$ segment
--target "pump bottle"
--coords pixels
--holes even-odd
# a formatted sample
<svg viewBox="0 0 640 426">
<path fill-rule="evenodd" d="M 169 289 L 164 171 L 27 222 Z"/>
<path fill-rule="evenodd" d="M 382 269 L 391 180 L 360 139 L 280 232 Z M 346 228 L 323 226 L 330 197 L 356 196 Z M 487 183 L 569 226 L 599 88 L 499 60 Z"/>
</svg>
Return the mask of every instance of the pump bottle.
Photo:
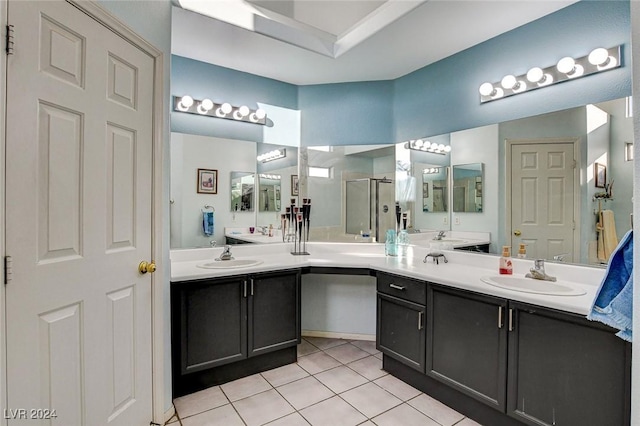
<svg viewBox="0 0 640 426">
<path fill-rule="evenodd" d="M 502 274 L 511 275 L 513 272 L 513 267 L 510 252 L 510 246 L 503 246 L 502 255 L 500 258 L 499 273 Z"/>
</svg>

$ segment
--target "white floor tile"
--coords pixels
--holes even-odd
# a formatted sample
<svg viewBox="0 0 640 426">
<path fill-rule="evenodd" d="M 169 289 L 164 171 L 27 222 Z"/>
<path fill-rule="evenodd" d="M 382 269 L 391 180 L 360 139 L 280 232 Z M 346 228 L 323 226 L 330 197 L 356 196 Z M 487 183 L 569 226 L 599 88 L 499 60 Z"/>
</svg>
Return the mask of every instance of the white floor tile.
<svg viewBox="0 0 640 426">
<path fill-rule="evenodd" d="M 366 384 L 343 393 L 340 396 L 347 402 L 368 418 L 374 417 L 402 403 L 402 401 L 383 389 L 373 383 L 370 382 Z"/>
<path fill-rule="evenodd" d="M 221 385 L 221 389 L 226 395 L 228 399 L 232 402 L 248 397 L 273 388 L 259 373 L 254 375 L 243 378 Z"/>
<path fill-rule="evenodd" d="M 339 397 L 336 396 L 332 398 L 311 406 L 300 411 L 300 413 L 312 426 L 355 426 L 367 420 L 367 418 Z"/>
<path fill-rule="evenodd" d="M 345 366 L 341 366 L 315 375 L 317 379 L 334 392 L 338 394 L 366 383 L 368 380 L 362 376 Z"/>
<path fill-rule="evenodd" d="M 247 426 L 258 426 L 280 418 L 295 412 L 294 408 L 275 390 L 263 392 L 241 400 L 234 402 L 233 405 L 236 409 Z"/>
<path fill-rule="evenodd" d="M 325 386 L 314 377 L 309 377 L 278 387 L 277 390 L 297 411 L 336 395 L 332 391 Z"/>
<path fill-rule="evenodd" d="M 350 343 L 367 352 L 370 354 L 374 355 L 380 352 L 376 349 L 376 342 L 374 341 L 355 340 L 350 342 Z"/>
<path fill-rule="evenodd" d="M 345 344 L 326 349 L 324 352 L 344 364 L 348 364 L 349 363 L 366 357 L 370 355 L 370 354 L 362 350 L 351 344 Z"/>
<path fill-rule="evenodd" d="M 309 424 L 300 414 L 296 412 L 282 418 L 274 421 L 268 424 L 268 426 L 309 426 Z"/>
<path fill-rule="evenodd" d="M 244 426 L 244 423 L 235 410 L 230 404 L 225 405 L 182 420 L 182 426 Z"/>
<path fill-rule="evenodd" d="M 458 423 L 455 424 L 455 426 L 482 426 L 482 425 L 468 418 L 464 418 L 463 420 Z"/>
<path fill-rule="evenodd" d="M 385 376 L 378 379 L 374 380 L 374 383 L 386 390 L 395 396 L 403 401 L 406 401 L 415 397 L 421 394 L 421 391 L 418 390 L 409 385 L 393 376 L 389 374 Z"/>
<path fill-rule="evenodd" d="M 215 386 L 210 388 L 181 397 L 175 399 L 174 404 L 180 418 L 185 418 L 229 403 L 228 399 L 224 395 L 219 386 Z"/>
<path fill-rule="evenodd" d="M 388 374 L 386 371 L 382 370 L 382 361 L 374 356 L 368 356 L 368 357 L 358 360 L 348 364 L 347 366 L 355 371 L 369 380 L 374 380 L 379 378 Z"/>
<path fill-rule="evenodd" d="M 319 349 L 304 339 L 303 338 L 301 342 L 297 347 L 297 356 L 300 357 L 314 353 L 320 351 L 320 349 Z"/>
<path fill-rule="evenodd" d="M 347 340 L 339 339 L 328 338 L 318 337 L 307 337 L 309 336 L 303 338 L 316 347 L 322 350 L 325 350 L 329 348 L 344 344 L 348 342 Z"/>
<path fill-rule="evenodd" d="M 261 373 L 264 378 L 274 387 L 277 387 L 282 385 L 288 383 L 298 380 L 305 377 L 309 375 L 307 372 L 298 365 L 294 363 L 295 364 L 290 364 L 271 370 Z"/>
<path fill-rule="evenodd" d="M 329 369 L 334 368 L 342 364 L 338 361 L 322 352 L 316 353 L 299 358 L 297 364 L 310 374 L 316 374 Z"/>
<path fill-rule="evenodd" d="M 456 411 L 437 400 L 425 394 L 421 394 L 421 395 L 408 401 L 408 404 L 417 409 L 443 426 L 451 426 L 463 419 L 465 417 Z"/>
<path fill-rule="evenodd" d="M 412 407 L 405 403 L 386 412 L 372 419 L 373 422 L 378 426 L 440 426 L 439 424 Z"/>
</svg>

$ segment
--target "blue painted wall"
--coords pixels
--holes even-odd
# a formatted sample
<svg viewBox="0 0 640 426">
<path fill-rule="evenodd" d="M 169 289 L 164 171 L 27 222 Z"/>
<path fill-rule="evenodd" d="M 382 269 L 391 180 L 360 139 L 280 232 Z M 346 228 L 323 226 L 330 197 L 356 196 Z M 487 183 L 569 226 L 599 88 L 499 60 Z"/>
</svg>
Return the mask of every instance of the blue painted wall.
<svg viewBox="0 0 640 426">
<path fill-rule="evenodd" d="M 440 134 L 573 107 L 627 96 L 631 94 L 630 21 L 629 1 L 582 1 L 561 10 L 402 77 L 394 81 L 394 111 L 395 137 L 397 141 Z M 524 75 L 532 66 L 548 67 L 564 56 L 582 57 L 596 47 L 610 47 L 623 44 L 623 67 L 600 74 L 480 105 L 478 88 L 484 81 L 497 82 L 506 74 Z"/>
<path fill-rule="evenodd" d="M 301 136 L 302 144 L 310 146 L 335 145 L 384 144 L 393 143 L 393 81 L 388 81 L 363 82 L 299 86 L 299 105 L 301 112 Z"/>
<path fill-rule="evenodd" d="M 294 110 L 298 110 L 298 90 L 297 86 L 279 81 L 210 64 L 174 55 L 171 64 L 171 95 L 176 96 L 189 95 L 197 99 L 209 98 L 217 103 L 228 102 L 235 106 L 246 105 L 253 109 L 258 108 L 258 103 L 271 105 Z M 264 126 L 243 122 L 171 112 L 171 131 L 176 132 L 224 138 L 263 142 Z"/>
</svg>

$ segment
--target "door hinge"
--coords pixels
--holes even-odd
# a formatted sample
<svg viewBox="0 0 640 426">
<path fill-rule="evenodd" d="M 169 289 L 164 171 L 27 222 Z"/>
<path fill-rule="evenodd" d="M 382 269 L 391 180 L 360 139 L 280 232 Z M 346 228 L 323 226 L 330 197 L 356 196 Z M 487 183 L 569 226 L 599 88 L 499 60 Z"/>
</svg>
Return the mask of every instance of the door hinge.
<svg viewBox="0 0 640 426">
<path fill-rule="evenodd" d="M 572 168 L 575 169 L 577 168 L 577 161 L 574 159 L 573 161 Z"/>
<path fill-rule="evenodd" d="M 12 257 L 10 256 L 5 256 L 4 259 L 4 283 L 5 285 L 11 282 L 12 278 Z"/>
<path fill-rule="evenodd" d="M 14 54 L 14 26 L 12 25 L 6 25 L 6 37 L 5 39 L 6 43 L 5 50 L 7 55 L 11 55 Z"/>
</svg>

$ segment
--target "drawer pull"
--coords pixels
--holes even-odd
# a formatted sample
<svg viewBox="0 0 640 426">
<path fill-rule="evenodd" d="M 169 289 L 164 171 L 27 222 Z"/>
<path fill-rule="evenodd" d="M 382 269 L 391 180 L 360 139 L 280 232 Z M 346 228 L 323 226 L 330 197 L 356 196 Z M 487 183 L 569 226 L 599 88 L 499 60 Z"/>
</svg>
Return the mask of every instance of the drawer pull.
<svg viewBox="0 0 640 426">
<path fill-rule="evenodd" d="M 255 279 L 251 278 L 250 283 L 250 295 L 253 296 L 254 294 L 254 280 Z"/>
<path fill-rule="evenodd" d="M 422 330 L 423 326 L 423 317 L 424 313 L 421 311 L 419 311 L 418 314 L 418 330 Z"/>
<path fill-rule="evenodd" d="M 513 331 L 513 309 L 509 309 L 509 330 L 510 332 Z"/>
<path fill-rule="evenodd" d="M 499 306 L 498 319 L 498 327 L 500 330 L 503 326 L 503 307 L 501 306 Z"/>
<path fill-rule="evenodd" d="M 394 284 L 394 283 L 390 283 L 392 284 L 389 284 L 389 287 L 394 289 L 404 291 L 405 289 L 405 287 L 400 286 Z"/>
<path fill-rule="evenodd" d="M 247 298 L 247 281 L 245 280 L 243 281 L 244 293 L 244 298 Z"/>
</svg>

